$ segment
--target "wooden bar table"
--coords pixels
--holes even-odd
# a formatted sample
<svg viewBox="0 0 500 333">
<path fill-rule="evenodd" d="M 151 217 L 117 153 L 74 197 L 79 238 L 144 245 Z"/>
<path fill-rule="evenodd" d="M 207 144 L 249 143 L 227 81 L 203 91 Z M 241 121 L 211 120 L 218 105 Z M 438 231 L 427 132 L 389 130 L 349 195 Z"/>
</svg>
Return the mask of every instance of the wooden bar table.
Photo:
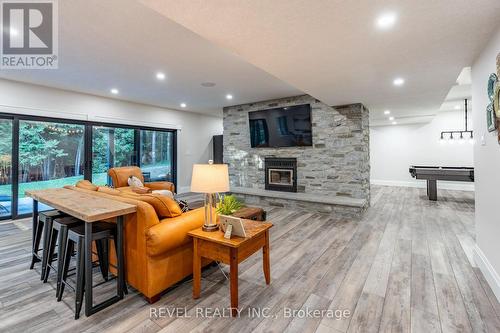
<svg viewBox="0 0 500 333">
<path fill-rule="evenodd" d="M 41 202 L 56 209 L 85 222 L 85 315 L 89 316 L 115 303 L 124 298 L 125 274 L 125 269 L 123 251 L 123 217 L 128 214 L 135 213 L 137 208 L 133 205 L 74 190 L 63 188 L 57 188 L 53 189 L 37 190 L 26 191 L 25 194 L 33 199 L 33 228 L 35 228 L 38 222 L 38 202 Z M 93 304 L 92 263 L 92 223 L 111 218 L 116 218 L 117 228 L 117 295 L 114 296 L 96 305 Z"/>
</svg>

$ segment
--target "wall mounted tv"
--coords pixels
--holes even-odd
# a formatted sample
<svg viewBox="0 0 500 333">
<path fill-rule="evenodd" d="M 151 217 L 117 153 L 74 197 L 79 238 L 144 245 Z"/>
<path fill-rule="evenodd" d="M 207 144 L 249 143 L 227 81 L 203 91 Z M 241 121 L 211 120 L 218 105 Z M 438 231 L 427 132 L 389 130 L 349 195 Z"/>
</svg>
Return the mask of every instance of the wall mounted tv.
<svg viewBox="0 0 500 333">
<path fill-rule="evenodd" d="M 312 146 L 311 115 L 311 108 L 310 104 L 299 105 L 249 112 L 249 119 L 251 146 L 253 148 L 279 147 Z"/>
</svg>

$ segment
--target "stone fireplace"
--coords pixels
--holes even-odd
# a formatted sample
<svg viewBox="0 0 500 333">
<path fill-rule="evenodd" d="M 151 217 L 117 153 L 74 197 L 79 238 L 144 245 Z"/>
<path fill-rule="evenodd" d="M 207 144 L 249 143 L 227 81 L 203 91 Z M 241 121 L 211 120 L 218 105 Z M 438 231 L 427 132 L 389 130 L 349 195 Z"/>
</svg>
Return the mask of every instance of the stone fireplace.
<svg viewBox="0 0 500 333">
<path fill-rule="evenodd" d="M 297 192 L 297 160 L 294 158 L 288 158 L 266 157 L 264 162 L 265 180 L 265 189 L 268 190 L 291 192 Z"/>
<path fill-rule="evenodd" d="M 225 107 L 223 111 L 224 134 L 223 138 L 224 160 L 229 166 L 231 191 L 250 205 L 274 206 L 333 213 L 337 216 L 353 216 L 362 212 L 368 207 L 370 198 L 369 123 L 368 110 L 361 104 L 355 104 L 331 107 L 308 95 L 304 95 L 275 100 Z M 254 111 L 303 104 L 311 104 L 311 113 L 313 146 L 252 148 L 250 143 L 249 112 Z"/>
</svg>

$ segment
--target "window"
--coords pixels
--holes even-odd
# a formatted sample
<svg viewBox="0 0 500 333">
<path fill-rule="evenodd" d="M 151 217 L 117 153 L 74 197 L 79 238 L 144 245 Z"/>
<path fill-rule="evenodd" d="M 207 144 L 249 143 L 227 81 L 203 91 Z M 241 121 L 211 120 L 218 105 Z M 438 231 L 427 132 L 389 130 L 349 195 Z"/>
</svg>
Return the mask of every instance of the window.
<svg viewBox="0 0 500 333">
<path fill-rule="evenodd" d="M 173 138 L 173 132 L 149 130 L 140 130 L 140 165 L 146 180 L 155 181 L 173 181 L 173 169 L 174 151 L 173 147 L 174 143 Z"/>
</svg>

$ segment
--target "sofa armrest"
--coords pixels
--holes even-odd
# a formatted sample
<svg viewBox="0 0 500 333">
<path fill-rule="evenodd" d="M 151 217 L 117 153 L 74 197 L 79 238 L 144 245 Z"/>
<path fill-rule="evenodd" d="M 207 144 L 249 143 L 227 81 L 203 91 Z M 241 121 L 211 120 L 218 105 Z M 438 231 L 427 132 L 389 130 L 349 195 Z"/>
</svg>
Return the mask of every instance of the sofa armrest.
<svg viewBox="0 0 500 333">
<path fill-rule="evenodd" d="M 186 234 L 190 231 L 196 229 L 202 226 L 204 222 L 204 208 L 200 208 L 184 213 L 177 217 L 164 219 L 162 222 L 150 228 L 146 231 L 146 235 L 147 251 L 148 255 L 153 256 L 159 255 L 183 245 L 189 242 L 191 237 Z"/>
<path fill-rule="evenodd" d="M 174 193 L 175 187 L 173 183 L 166 181 L 156 181 L 158 182 L 153 182 L 145 183 L 144 186 L 149 188 L 152 190 L 168 190 Z"/>
</svg>

